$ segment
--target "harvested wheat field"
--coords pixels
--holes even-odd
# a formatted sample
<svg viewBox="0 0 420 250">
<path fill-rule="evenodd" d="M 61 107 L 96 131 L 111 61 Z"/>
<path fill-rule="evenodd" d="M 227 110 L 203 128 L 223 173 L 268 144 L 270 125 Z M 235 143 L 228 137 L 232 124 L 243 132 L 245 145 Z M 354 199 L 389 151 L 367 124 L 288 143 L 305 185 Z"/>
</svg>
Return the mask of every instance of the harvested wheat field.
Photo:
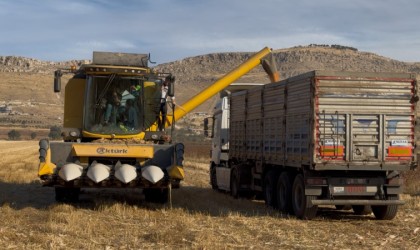
<svg viewBox="0 0 420 250">
<path fill-rule="evenodd" d="M 173 191 L 173 207 L 145 203 L 140 190 L 87 190 L 82 194 L 80 203 L 70 205 L 55 203 L 53 188 L 42 188 L 37 178 L 38 143 L 34 141 L 24 141 L 18 142 L 0 141 L 0 248 L 33 249 L 120 249 L 181 248 L 216 249 L 239 248 L 275 249 L 420 249 L 420 188 L 418 171 L 411 171 L 408 186 L 411 194 L 405 194 L 406 205 L 402 206 L 397 217 L 391 221 L 376 221 L 372 215 L 362 216 L 354 216 L 351 211 L 337 211 L 327 207 L 320 210 L 317 217 L 311 221 L 302 221 L 267 208 L 262 201 L 236 200 L 224 193 L 213 191 L 208 183 L 207 154 L 197 151 L 197 147 L 186 147 L 187 153 L 185 163 L 186 179 L 181 188 Z"/>
</svg>

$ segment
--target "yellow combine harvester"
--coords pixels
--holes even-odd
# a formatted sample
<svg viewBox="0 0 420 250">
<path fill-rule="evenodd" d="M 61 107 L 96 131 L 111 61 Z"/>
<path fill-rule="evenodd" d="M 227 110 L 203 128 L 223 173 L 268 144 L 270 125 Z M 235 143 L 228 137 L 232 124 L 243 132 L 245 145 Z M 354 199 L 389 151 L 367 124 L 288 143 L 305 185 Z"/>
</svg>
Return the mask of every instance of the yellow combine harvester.
<svg viewBox="0 0 420 250">
<path fill-rule="evenodd" d="M 78 69 L 55 71 L 54 92 L 61 91 L 61 77 L 63 73 L 70 73 L 74 75 L 65 86 L 64 121 L 62 132 L 64 142 L 50 142 L 45 139 L 40 141 L 40 156 L 39 175 L 44 186 L 55 187 L 55 196 L 57 201 L 77 201 L 81 188 L 103 188 L 107 187 L 142 188 L 147 201 L 165 203 L 170 197 L 170 188 L 178 188 L 180 183 L 184 178 L 183 162 L 184 144 L 171 141 L 170 135 L 176 121 L 261 63 L 273 80 L 279 79 L 270 49 L 265 48 L 178 108 L 166 100 L 173 96 L 175 77 L 168 73 L 157 72 L 148 67 L 149 56 L 145 54 L 94 52 L 92 64 L 84 64 Z M 160 110 L 167 105 L 172 106 L 173 113 L 164 118 Z"/>
</svg>

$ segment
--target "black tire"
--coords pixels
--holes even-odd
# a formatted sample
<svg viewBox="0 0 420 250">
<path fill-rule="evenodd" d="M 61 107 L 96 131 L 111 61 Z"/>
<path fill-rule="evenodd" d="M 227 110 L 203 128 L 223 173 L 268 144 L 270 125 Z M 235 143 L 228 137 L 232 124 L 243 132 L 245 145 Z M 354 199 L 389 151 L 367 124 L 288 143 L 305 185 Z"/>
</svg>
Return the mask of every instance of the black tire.
<svg viewBox="0 0 420 250">
<path fill-rule="evenodd" d="M 277 180 L 277 176 L 275 171 L 269 171 L 265 174 L 264 179 L 264 186 L 263 190 L 264 198 L 266 205 L 275 208 L 277 208 L 277 183 L 276 185 Z"/>
<path fill-rule="evenodd" d="M 277 181 L 277 201 L 278 209 L 283 212 L 286 213 L 291 213 L 293 212 L 292 203 L 292 187 L 290 175 L 286 172 L 282 172 L 279 177 Z"/>
<path fill-rule="evenodd" d="M 236 199 L 240 198 L 239 197 L 240 191 L 240 181 L 237 169 L 235 168 L 233 168 L 231 172 L 230 189 L 231 196 Z"/>
<path fill-rule="evenodd" d="M 350 205 L 335 205 L 336 210 L 340 210 L 347 211 L 352 209 L 352 206 Z"/>
<path fill-rule="evenodd" d="M 359 215 L 369 215 L 372 211 L 370 206 L 368 205 L 352 205 L 352 206 L 354 213 L 354 214 Z"/>
<path fill-rule="evenodd" d="M 168 188 L 146 188 L 143 190 L 144 196 L 145 194 L 145 199 L 147 202 L 163 204 L 168 203 L 169 199 L 169 193 Z"/>
<path fill-rule="evenodd" d="M 73 188 L 59 187 L 55 187 L 55 200 L 58 202 L 69 203 L 78 202 L 79 198 L 80 190 L 80 188 Z"/>
<path fill-rule="evenodd" d="M 212 164 L 210 168 L 210 183 L 212 187 L 212 189 L 217 190 L 218 190 L 216 174 L 216 167 Z"/>
<path fill-rule="evenodd" d="M 293 183 L 292 190 L 292 200 L 293 210 L 296 216 L 301 219 L 311 219 L 315 217 L 317 212 L 318 206 L 312 205 L 311 201 L 317 198 L 315 197 L 317 196 L 306 196 L 305 193 L 305 189 L 303 176 L 299 173 L 295 178 Z"/>
<path fill-rule="evenodd" d="M 375 205 L 376 206 L 372 206 L 372 211 L 375 216 L 376 219 L 381 220 L 389 220 L 394 219 L 397 214 L 399 205 L 387 205 L 383 206 Z M 388 200 L 399 200 L 399 196 L 398 195 L 388 196 Z"/>
</svg>

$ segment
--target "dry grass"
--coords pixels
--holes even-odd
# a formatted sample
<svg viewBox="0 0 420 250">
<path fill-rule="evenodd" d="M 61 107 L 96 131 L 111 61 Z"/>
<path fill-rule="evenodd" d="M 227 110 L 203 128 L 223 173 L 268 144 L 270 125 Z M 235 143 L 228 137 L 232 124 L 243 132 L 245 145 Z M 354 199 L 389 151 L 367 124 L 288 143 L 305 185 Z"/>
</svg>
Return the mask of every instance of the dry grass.
<svg viewBox="0 0 420 250">
<path fill-rule="evenodd" d="M 377 221 L 371 216 L 353 216 L 351 212 L 337 212 L 327 208 L 322 209 L 314 221 L 301 221 L 267 208 L 261 201 L 235 200 L 226 194 L 211 190 L 208 184 L 207 154 L 197 153 L 196 158 L 186 157 L 186 179 L 182 188 L 173 192 L 173 208 L 145 203 L 140 191 L 134 190 L 127 192 L 119 190 L 87 190 L 81 197 L 80 203 L 72 205 L 54 203 L 52 188 L 41 188 L 37 178 L 37 142 L 10 142 L 0 141 L 0 148 L 0 248 L 33 249 L 121 249 L 182 248 L 215 249 L 238 248 L 277 249 L 323 249 L 327 248 L 342 249 L 419 249 L 420 241 L 420 196 L 404 194 L 403 198 L 408 203 L 401 208 L 397 218 L 391 221 Z"/>
</svg>

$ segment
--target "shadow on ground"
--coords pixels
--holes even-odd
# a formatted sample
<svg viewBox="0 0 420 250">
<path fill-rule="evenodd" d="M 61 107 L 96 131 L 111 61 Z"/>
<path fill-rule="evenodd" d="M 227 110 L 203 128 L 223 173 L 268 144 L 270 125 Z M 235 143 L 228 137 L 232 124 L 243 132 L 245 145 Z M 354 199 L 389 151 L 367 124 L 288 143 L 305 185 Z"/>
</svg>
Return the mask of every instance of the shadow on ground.
<svg viewBox="0 0 420 250">
<path fill-rule="evenodd" d="M 240 199 L 234 199 L 226 193 L 213 190 L 211 188 L 190 186 L 184 186 L 179 189 L 174 189 L 172 193 L 172 208 L 177 209 L 182 209 L 191 214 L 203 214 L 218 217 L 224 217 L 230 215 L 238 215 L 247 217 L 264 216 L 268 216 L 282 218 L 295 218 L 293 215 L 283 214 L 276 210 L 267 207 L 264 202 L 260 200 Z M 39 209 L 47 209 L 51 206 L 58 204 L 55 200 L 54 188 L 50 187 L 42 187 L 40 181 L 34 181 L 30 183 L 14 183 L 0 182 L 0 205 L 2 206 L 6 204 L 12 208 L 18 210 L 28 207 Z M 70 204 L 77 208 L 94 210 L 120 203 L 132 206 L 138 206 L 147 209 L 156 210 L 164 208 L 169 208 L 169 204 L 164 205 L 145 202 L 141 189 L 129 189 L 103 188 L 101 189 L 82 189 L 79 202 Z M 338 211 L 333 208 L 326 207 L 319 209 L 317 219 L 342 220 L 366 220 L 373 219 L 373 215 L 363 216 L 356 216 L 351 211 Z"/>
</svg>

